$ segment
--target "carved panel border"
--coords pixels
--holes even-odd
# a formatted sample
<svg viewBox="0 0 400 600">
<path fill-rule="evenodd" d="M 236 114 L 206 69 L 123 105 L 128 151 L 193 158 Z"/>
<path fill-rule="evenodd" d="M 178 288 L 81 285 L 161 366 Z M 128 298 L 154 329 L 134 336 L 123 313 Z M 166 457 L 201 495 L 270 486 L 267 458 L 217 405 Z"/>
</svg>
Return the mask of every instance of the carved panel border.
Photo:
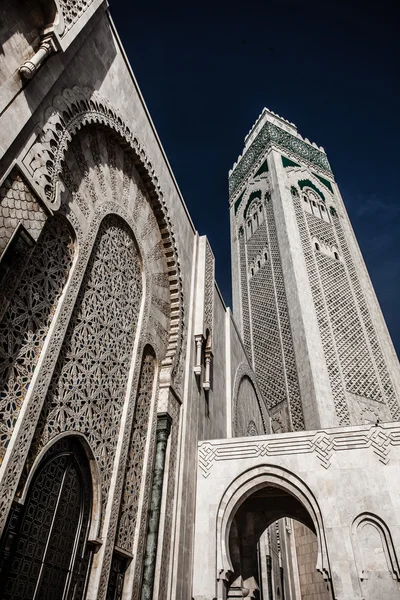
<svg viewBox="0 0 400 600">
<path fill-rule="evenodd" d="M 389 425 L 343 429 L 339 430 L 324 430 L 302 434 L 283 434 L 272 436 L 264 436 L 257 439 L 249 438 L 211 442 L 207 441 L 199 443 L 199 467 L 203 477 L 208 477 L 215 463 L 219 461 L 263 458 L 314 453 L 322 466 L 326 469 L 330 468 L 332 458 L 335 452 L 371 448 L 378 458 L 385 465 L 389 463 L 391 446 L 400 446 L 400 425 Z"/>
</svg>

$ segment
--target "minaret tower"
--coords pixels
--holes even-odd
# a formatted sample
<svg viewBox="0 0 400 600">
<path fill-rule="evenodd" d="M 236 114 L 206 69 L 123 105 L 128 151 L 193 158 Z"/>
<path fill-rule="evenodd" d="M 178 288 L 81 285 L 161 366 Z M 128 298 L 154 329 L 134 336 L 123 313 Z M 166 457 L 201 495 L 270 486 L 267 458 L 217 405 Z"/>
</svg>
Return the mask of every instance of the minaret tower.
<svg viewBox="0 0 400 600">
<path fill-rule="evenodd" d="M 301 430 L 400 419 L 400 374 L 398 361 L 348 216 L 324 150 L 300 135 L 294 125 L 265 108 L 245 139 L 245 147 L 229 174 L 233 288 L 233 311 L 269 409 L 275 431 Z"/>
</svg>

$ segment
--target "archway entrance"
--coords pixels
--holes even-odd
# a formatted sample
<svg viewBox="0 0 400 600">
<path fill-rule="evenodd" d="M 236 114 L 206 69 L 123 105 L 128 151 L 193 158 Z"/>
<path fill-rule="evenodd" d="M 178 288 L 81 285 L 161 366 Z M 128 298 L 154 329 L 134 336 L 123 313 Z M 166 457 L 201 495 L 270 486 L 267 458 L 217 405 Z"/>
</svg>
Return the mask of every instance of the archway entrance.
<svg viewBox="0 0 400 600">
<path fill-rule="evenodd" d="M 308 511 L 298 498 L 280 487 L 270 484 L 257 489 L 240 504 L 233 517 L 229 533 L 229 551 L 233 572 L 229 577 L 228 598 L 246 597 L 267 600 L 309 600 L 317 598 L 321 600 L 332 600 L 329 582 L 316 569 L 318 551 L 316 533 L 314 523 Z"/>
<path fill-rule="evenodd" d="M 77 600 L 84 597 L 88 569 L 92 555 L 87 545 L 87 536 L 90 523 L 92 498 L 91 487 L 91 474 L 87 458 L 79 442 L 73 437 L 60 438 L 46 453 L 37 469 L 30 485 L 24 506 L 18 506 L 12 513 L 2 544 L 2 553 L 1 596 L 2 600 L 63 600 L 72 599 Z"/>
<path fill-rule="evenodd" d="M 240 587 L 237 597 L 251 597 L 249 588 L 245 586 L 242 574 L 258 577 L 258 565 L 255 558 L 257 544 L 271 521 L 284 518 L 300 524 L 301 554 L 313 554 L 313 561 L 304 560 L 303 571 L 307 576 L 318 571 L 335 600 L 361 600 L 365 598 L 397 598 L 400 579 L 399 561 L 397 555 L 400 544 L 400 498 L 392 492 L 393 480 L 400 467 L 400 426 L 396 422 L 377 426 L 361 426 L 312 432 L 301 432 L 204 441 L 199 443 L 193 576 L 193 599 L 200 600 L 207 598 L 226 600 L 237 575 Z"/>
</svg>

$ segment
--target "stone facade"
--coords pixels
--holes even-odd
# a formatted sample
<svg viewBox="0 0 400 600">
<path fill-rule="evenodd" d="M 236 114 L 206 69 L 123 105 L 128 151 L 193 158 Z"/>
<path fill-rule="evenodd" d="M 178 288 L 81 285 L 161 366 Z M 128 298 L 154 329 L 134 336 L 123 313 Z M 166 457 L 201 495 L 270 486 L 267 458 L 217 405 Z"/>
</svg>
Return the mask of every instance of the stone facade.
<svg viewBox="0 0 400 600">
<path fill-rule="evenodd" d="M 197 440 L 225 436 L 232 429 L 230 399 L 246 373 L 254 377 L 230 311 L 225 306 L 214 280 L 214 258 L 207 239 L 198 235 L 192 223 L 104 3 L 94 0 L 86 2 L 44 2 L 18 8 L 7 2 L 3 9 L 0 115 L 1 134 L 0 207 L 1 293 L 0 498 L 2 597 L 16 597 L 16 581 L 22 596 L 28 598 L 36 577 L 30 561 L 42 560 L 40 598 L 56 571 L 48 565 L 46 542 L 61 556 L 62 550 L 54 546 L 59 530 L 42 525 L 33 556 L 27 556 L 24 545 L 12 545 L 38 518 L 32 495 L 60 478 L 54 497 L 61 515 L 79 513 L 79 505 L 65 504 L 66 490 L 78 492 L 86 479 L 84 519 L 78 527 L 64 532 L 66 545 L 78 531 L 85 545 L 72 547 L 72 580 L 59 579 L 50 590 L 54 598 L 74 594 L 76 598 L 189 598 L 191 591 L 192 552 L 195 503 Z M 263 422 L 269 432 L 269 416 L 263 407 Z"/>
<path fill-rule="evenodd" d="M 242 594 L 231 593 L 230 597 L 254 596 L 254 568 L 256 564 L 255 545 L 249 544 L 250 539 L 256 540 L 262 531 L 277 517 L 285 515 L 295 519 L 311 534 L 307 541 L 300 535 L 301 544 L 297 545 L 297 560 L 301 566 L 300 583 L 301 595 L 288 596 L 296 598 L 333 598 L 337 600 L 384 598 L 393 600 L 400 597 L 400 576 L 398 558 L 400 540 L 399 501 L 396 473 L 399 467 L 399 422 L 389 424 L 341 428 L 326 430 L 199 442 L 199 467 L 197 490 L 197 500 L 194 587 L 193 592 L 195 600 L 224 597 L 225 584 L 234 579 Z M 242 574 L 238 572 L 238 561 L 234 551 L 235 523 L 240 527 L 250 521 L 241 563 Z M 311 554 L 317 559 L 313 566 L 321 573 L 320 584 L 315 583 L 310 563 L 306 557 Z M 317 552 L 313 549 L 316 535 Z"/>
<path fill-rule="evenodd" d="M 291 447 L 289 468 L 296 474 L 296 460 L 303 460 L 300 477 L 329 467 L 342 441 L 328 430 L 282 438 L 282 432 L 374 420 L 378 410 L 381 420 L 397 417 L 396 376 L 391 346 L 347 220 L 324 151 L 299 138 L 292 125 L 275 117 L 259 120 L 246 142 L 246 150 L 230 178 L 236 322 L 223 300 L 214 279 L 215 261 L 208 239 L 198 234 L 192 222 L 104 2 L 100 0 L 44 0 L 40 2 L 5 3 L 0 11 L 2 55 L 0 65 L 0 590 L 1 598 L 42 598 L 175 600 L 223 598 L 264 593 L 264 600 L 284 595 L 287 600 L 304 597 L 309 571 L 297 572 L 300 545 L 295 543 L 292 519 L 298 517 L 314 540 L 303 561 L 310 570 L 322 542 L 316 524 L 296 505 L 282 515 L 262 491 L 255 501 L 268 503 L 271 515 L 243 555 L 248 573 L 219 577 L 212 562 L 202 574 L 197 556 L 204 534 L 217 547 L 215 523 L 205 515 L 203 478 L 212 483 L 223 444 L 207 442 L 247 436 L 241 446 L 250 456 L 281 456 L 282 445 Z M 383 555 L 396 567 L 396 533 L 386 513 L 371 521 L 360 514 L 355 530 L 360 532 L 360 565 L 370 550 L 380 552 L 376 565 L 366 565 L 373 592 L 383 577 L 390 592 L 398 581 L 387 577 Z M 328 259 L 345 272 L 343 310 L 349 320 L 349 339 L 358 341 L 353 354 L 340 345 L 330 293 L 337 272 L 322 278 L 322 265 Z M 299 208 L 301 194 L 318 195 L 319 189 L 337 212 L 321 220 L 335 238 L 313 227 L 315 215 Z M 357 433 L 385 464 L 397 437 L 396 428 Z M 325 575 L 313 574 L 330 592 L 337 569 L 319 551 L 317 562 Z M 243 511 L 233 534 L 239 542 L 241 523 L 260 524 L 256 511 Z M 318 333 L 327 314 L 331 322 L 326 344 Z M 331 358 L 341 367 L 338 388 L 328 364 Z M 311 243 L 320 245 L 318 257 L 306 262 Z M 263 301 L 268 307 L 268 318 L 261 321 L 258 312 Z M 357 355 L 363 364 L 362 377 L 356 378 Z M 255 548 L 264 550 L 254 571 Z M 216 502 L 220 486 L 207 491 Z M 320 295 L 324 300 L 322 317 L 318 311 Z M 377 535 L 386 536 L 382 552 Z M 208 591 L 198 591 L 200 577 Z M 309 286 L 318 273 L 316 289 Z"/>
<path fill-rule="evenodd" d="M 246 138 L 244 151 L 230 172 L 230 196 L 234 314 L 241 327 L 242 335 L 271 415 L 274 431 L 291 431 L 320 427 L 399 419 L 400 385 L 398 362 L 342 200 L 323 149 L 302 138 L 293 124 L 264 109 Z"/>
<path fill-rule="evenodd" d="M 265 108 L 245 139 L 245 148 L 230 172 L 230 199 L 234 314 L 240 326 L 246 348 L 268 407 L 274 433 L 297 431 L 313 428 L 397 420 L 400 395 L 398 362 L 348 218 L 324 150 L 300 136 L 294 125 Z M 323 583 L 315 569 L 315 551 L 317 540 L 312 532 L 294 524 L 295 553 L 298 560 L 299 595 L 303 598 L 327 598 Z M 286 560 L 283 571 L 293 571 L 293 565 Z M 271 551 L 271 580 L 276 569 Z M 271 596 L 264 586 L 263 595 Z"/>
</svg>

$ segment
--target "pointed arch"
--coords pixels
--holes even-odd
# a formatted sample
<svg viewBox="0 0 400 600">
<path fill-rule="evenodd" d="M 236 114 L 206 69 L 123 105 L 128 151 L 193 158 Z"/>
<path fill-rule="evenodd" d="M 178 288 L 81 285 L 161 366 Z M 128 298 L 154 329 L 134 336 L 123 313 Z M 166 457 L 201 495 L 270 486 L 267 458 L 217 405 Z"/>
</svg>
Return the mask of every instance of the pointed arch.
<svg viewBox="0 0 400 600">
<path fill-rule="evenodd" d="M 47 220 L 23 271 L 19 275 L 18 284 L 9 298 L 2 298 L 3 312 L 0 322 L 0 411 L 2 415 L 0 426 L 0 459 L 2 459 L 8 446 L 13 430 L 38 363 L 56 310 L 70 273 L 76 250 L 75 236 L 66 219 L 61 215 L 55 215 Z"/>
<path fill-rule="evenodd" d="M 229 539 L 230 531 L 235 515 L 242 504 L 253 494 L 264 487 L 271 486 L 283 490 L 303 508 L 308 518 L 306 525 L 313 528 L 317 536 L 318 544 L 318 553 L 316 569 L 322 573 L 327 580 L 331 577 L 324 526 L 321 512 L 316 499 L 306 484 L 296 475 L 283 468 L 270 464 L 266 464 L 247 470 L 240 475 L 229 485 L 221 499 L 217 514 L 216 523 L 217 555 L 217 568 L 218 578 L 229 581 L 231 575 L 234 571 L 233 564 L 230 556 Z M 272 519 L 276 520 L 277 514 Z"/>
<path fill-rule="evenodd" d="M 256 381 L 254 374 L 250 368 L 246 363 L 241 362 L 236 371 L 232 394 L 232 409 L 233 421 L 232 423 L 233 431 L 237 430 L 238 424 L 238 412 L 240 408 L 239 404 L 240 400 L 240 388 L 247 383 L 248 389 L 254 401 L 253 406 L 258 406 L 258 414 L 261 421 L 259 429 L 263 429 L 258 434 L 269 433 L 271 432 L 270 422 L 268 412 Z M 247 429 L 250 420 L 254 420 L 255 415 L 248 415 L 248 420 L 246 417 L 245 429 Z M 246 436 L 246 431 L 242 434 Z M 241 434 L 235 433 L 236 436 Z"/>
<path fill-rule="evenodd" d="M 60 352 L 41 412 L 28 457 L 28 463 L 45 444 L 62 431 L 78 431 L 87 435 L 97 459 L 102 477 L 102 503 L 106 502 L 112 473 L 121 417 L 128 383 L 128 375 L 139 328 L 139 316 L 143 309 L 144 297 L 143 275 L 139 253 L 132 230 L 122 218 L 109 213 L 101 222 Z"/>
<path fill-rule="evenodd" d="M 177 246 L 164 196 L 154 168 L 138 138 L 131 130 L 119 112 L 104 98 L 96 91 L 77 87 L 66 89 L 59 95 L 54 98 L 52 106 L 45 111 L 42 133 L 23 159 L 24 170 L 29 172 L 34 187 L 47 206 L 53 211 L 60 209 L 60 176 L 65 155 L 72 139 L 81 128 L 90 124 L 96 124 L 109 129 L 132 154 L 134 163 L 146 189 L 162 238 L 162 250 L 167 260 L 171 308 L 171 319 L 167 352 L 162 364 L 167 369 L 176 374 L 182 348 L 184 320 L 183 286 Z"/>
<path fill-rule="evenodd" d="M 22 597 L 26 600 L 36 600 L 47 597 L 49 593 L 56 598 L 73 597 L 79 600 L 84 598 L 86 585 L 87 574 L 91 561 L 93 550 L 88 542 L 93 504 L 92 476 L 88 458 L 78 436 L 60 436 L 47 450 L 41 458 L 29 483 L 23 506 L 20 504 L 10 520 L 3 550 L 2 598 L 9 600 Z"/>
<path fill-rule="evenodd" d="M 393 579 L 400 582 L 400 569 L 396 551 L 389 528 L 385 522 L 378 516 L 372 513 L 366 512 L 357 516 L 354 520 L 352 526 L 352 539 L 354 552 L 360 580 L 362 581 L 369 578 L 369 571 L 368 566 L 365 562 L 365 558 L 360 538 L 363 530 L 367 527 L 371 527 L 377 532 L 386 563 L 387 569 Z M 376 564 L 376 553 L 372 558 L 375 562 L 374 568 L 378 569 L 380 565 Z M 398 590 L 400 597 L 400 588 Z"/>
</svg>

